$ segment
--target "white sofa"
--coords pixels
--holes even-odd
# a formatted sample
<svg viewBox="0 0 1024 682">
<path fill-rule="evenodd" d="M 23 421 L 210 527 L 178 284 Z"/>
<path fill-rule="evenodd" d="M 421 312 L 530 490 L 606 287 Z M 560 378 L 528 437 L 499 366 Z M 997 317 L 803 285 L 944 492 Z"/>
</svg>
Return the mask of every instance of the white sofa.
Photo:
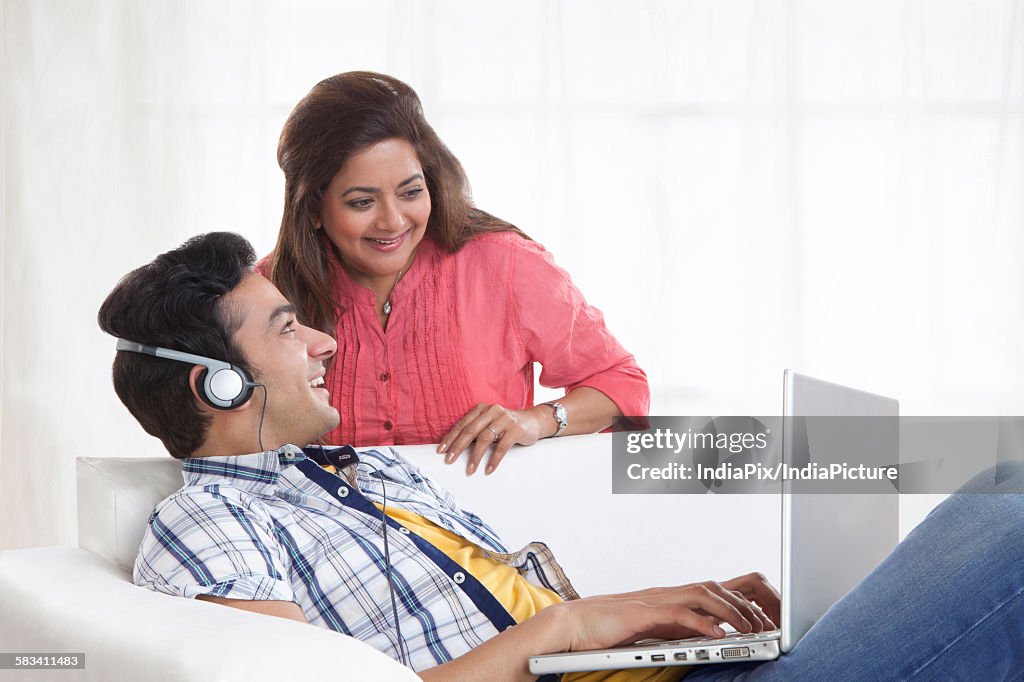
<svg viewBox="0 0 1024 682">
<path fill-rule="evenodd" d="M 182 485 L 179 463 L 170 458 L 79 458 L 78 463 L 79 548 L 61 547 L 0 551 L 0 652 L 84 652 L 85 670 L 35 671 L 0 671 L 0 679 L 72 680 L 272 680 L 276 682 L 332 672 L 332 679 L 373 680 L 416 680 L 410 671 L 362 643 L 329 630 L 198 601 L 170 597 L 133 586 L 130 577 L 135 554 L 152 506 Z M 775 500 L 754 498 L 744 505 L 713 496 L 687 500 L 677 495 L 611 496 L 611 435 L 557 438 L 511 452 L 495 475 L 466 477 L 461 463 L 447 467 L 431 445 L 399 448 L 473 510 L 488 519 L 511 546 L 541 538 L 552 546 L 580 593 L 588 594 L 732 575 L 766 566 L 746 564 L 751 554 L 777 551 L 777 537 L 765 536 L 762 547 L 745 543 L 743 550 L 730 554 L 728 542 L 718 547 L 714 575 L 696 558 L 702 532 L 681 509 L 687 506 L 730 517 L 719 520 L 729 524 L 751 522 L 750 514 L 771 513 Z"/>
</svg>

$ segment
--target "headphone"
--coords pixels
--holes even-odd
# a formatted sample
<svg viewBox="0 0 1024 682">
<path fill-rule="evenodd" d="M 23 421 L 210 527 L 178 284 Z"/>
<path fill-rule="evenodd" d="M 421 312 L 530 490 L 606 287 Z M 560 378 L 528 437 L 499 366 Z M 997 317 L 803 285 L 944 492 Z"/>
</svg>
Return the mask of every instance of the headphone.
<svg viewBox="0 0 1024 682">
<path fill-rule="evenodd" d="M 244 369 L 219 360 L 160 347 L 147 345 L 123 339 L 117 339 L 116 350 L 138 353 L 205 367 L 196 386 L 198 394 L 203 401 L 215 409 L 228 410 L 239 407 L 249 401 L 255 387 L 263 385 L 253 381 L 251 375 Z"/>
</svg>

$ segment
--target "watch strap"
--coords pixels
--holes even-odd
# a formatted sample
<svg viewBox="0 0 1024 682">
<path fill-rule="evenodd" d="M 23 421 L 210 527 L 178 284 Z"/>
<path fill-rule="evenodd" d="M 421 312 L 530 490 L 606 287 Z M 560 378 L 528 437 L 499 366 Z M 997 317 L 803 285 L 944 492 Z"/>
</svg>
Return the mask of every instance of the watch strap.
<svg viewBox="0 0 1024 682">
<path fill-rule="evenodd" d="M 567 416 L 567 412 L 564 406 L 560 403 L 556 401 L 551 401 L 544 404 L 551 406 L 553 411 L 553 415 L 558 425 L 556 432 L 550 437 L 559 437 L 568 426 Z"/>
</svg>

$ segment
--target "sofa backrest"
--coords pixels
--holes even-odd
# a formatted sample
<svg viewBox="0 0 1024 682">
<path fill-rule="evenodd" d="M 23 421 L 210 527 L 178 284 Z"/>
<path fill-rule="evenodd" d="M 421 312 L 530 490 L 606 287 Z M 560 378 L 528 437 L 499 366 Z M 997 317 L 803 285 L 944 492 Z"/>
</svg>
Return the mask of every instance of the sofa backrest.
<svg viewBox="0 0 1024 682">
<path fill-rule="evenodd" d="M 465 456 L 455 465 L 446 465 L 433 445 L 399 446 L 400 452 L 437 483 L 450 490 L 465 507 L 485 517 L 510 547 L 517 548 L 535 539 L 549 543 L 581 594 L 603 593 L 734 575 L 758 569 L 774 577 L 772 569 L 778 566 L 778 533 L 766 532 L 759 524 L 743 542 L 721 542 L 720 530 L 750 525 L 752 519 L 778 517 L 778 501 L 771 496 L 754 496 L 743 505 L 733 496 L 643 495 L 611 495 L 612 434 L 549 438 L 527 448 L 514 448 L 494 475 L 465 477 Z M 154 506 L 183 485 L 180 462 L 168 456 L 149 458 L 78 458 L 79 545 L 130 573 L 147 523 Z"/>
<path fill-rule="evenodd" d="M 183 482 L 180 462 L 170 457 L 140 458 L 105 458 L 79 457 L 77 463 L 78 516 L 79 546 L 113 563 L 130 574 L 150 515 L 155 505 L 182 486 Z"/>
<path fill-rule="evenodd" d="M 576 523 L 551 517 L 540 510 L 580 504 L 587 509 L 607 506 L 606 495 L 610 487 L 610 434 L 547 439 L 530 448 L 516 448 L 493 476 L 476 475 L 468 479 L 464 474 L 465 456 L 455 465 L 445 465 L 443 456 L 436 454 L 434 445 L 399 446 L 400 453 L 423 468 L 425 473 L 491 522 L 511 545 L 520 546 L 539 537 L 557 542 L 560 560 L 574 562 L 580 545 L 590 545 Z M 77 470 L 79 546 L 131 573 L 152 508 L 183 485 L 180 462 L 168 456 L 140 458 L 110 458 L 78 457 Z M 524 492 L 531 498 L 531 512 L 523 513 Z M 591 505 L 596 494 L 603 504 Z"/>
</svg>

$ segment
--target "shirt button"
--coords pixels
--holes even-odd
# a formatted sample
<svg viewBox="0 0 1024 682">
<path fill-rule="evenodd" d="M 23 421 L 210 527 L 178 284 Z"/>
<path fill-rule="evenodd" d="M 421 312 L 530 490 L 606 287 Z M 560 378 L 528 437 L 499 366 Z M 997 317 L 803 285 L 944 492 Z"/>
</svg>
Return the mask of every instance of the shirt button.
<svg viewBox="0 0 1024 682">
<path fill-rule="evenodd" d="M 403 526 L 399 526 L 399 532 L 406 535 L 409 535 L 410 531 L 409 529 Z"/>
<path fill-rule="evenodd" d="M 393 427 L 393 423 L 390 421 L 385 421 L 383 425 L 384 429 L 387 431 L 391 431 Z"/>
<path fill-rule="evenodd" d="M 466 577 L 464 573 L 460 571 L 461 572 L 457 572 L 453 575 L 453 579 L 456 584 L 464 584 Z"/>
<path fill-rule="evenodd" d="M 337 492 L 338 496 L 343 498 L 348 496 L 349 492 L 348 488 L 344 486 L 340 486 Z"/>
<path fill-rule="evenodd" d="M 380 381 L 385 382 L 387 382 L 390 378 L 390 373 L 388 372 L 382 372 L 379 376 Z"/>
</svg>

